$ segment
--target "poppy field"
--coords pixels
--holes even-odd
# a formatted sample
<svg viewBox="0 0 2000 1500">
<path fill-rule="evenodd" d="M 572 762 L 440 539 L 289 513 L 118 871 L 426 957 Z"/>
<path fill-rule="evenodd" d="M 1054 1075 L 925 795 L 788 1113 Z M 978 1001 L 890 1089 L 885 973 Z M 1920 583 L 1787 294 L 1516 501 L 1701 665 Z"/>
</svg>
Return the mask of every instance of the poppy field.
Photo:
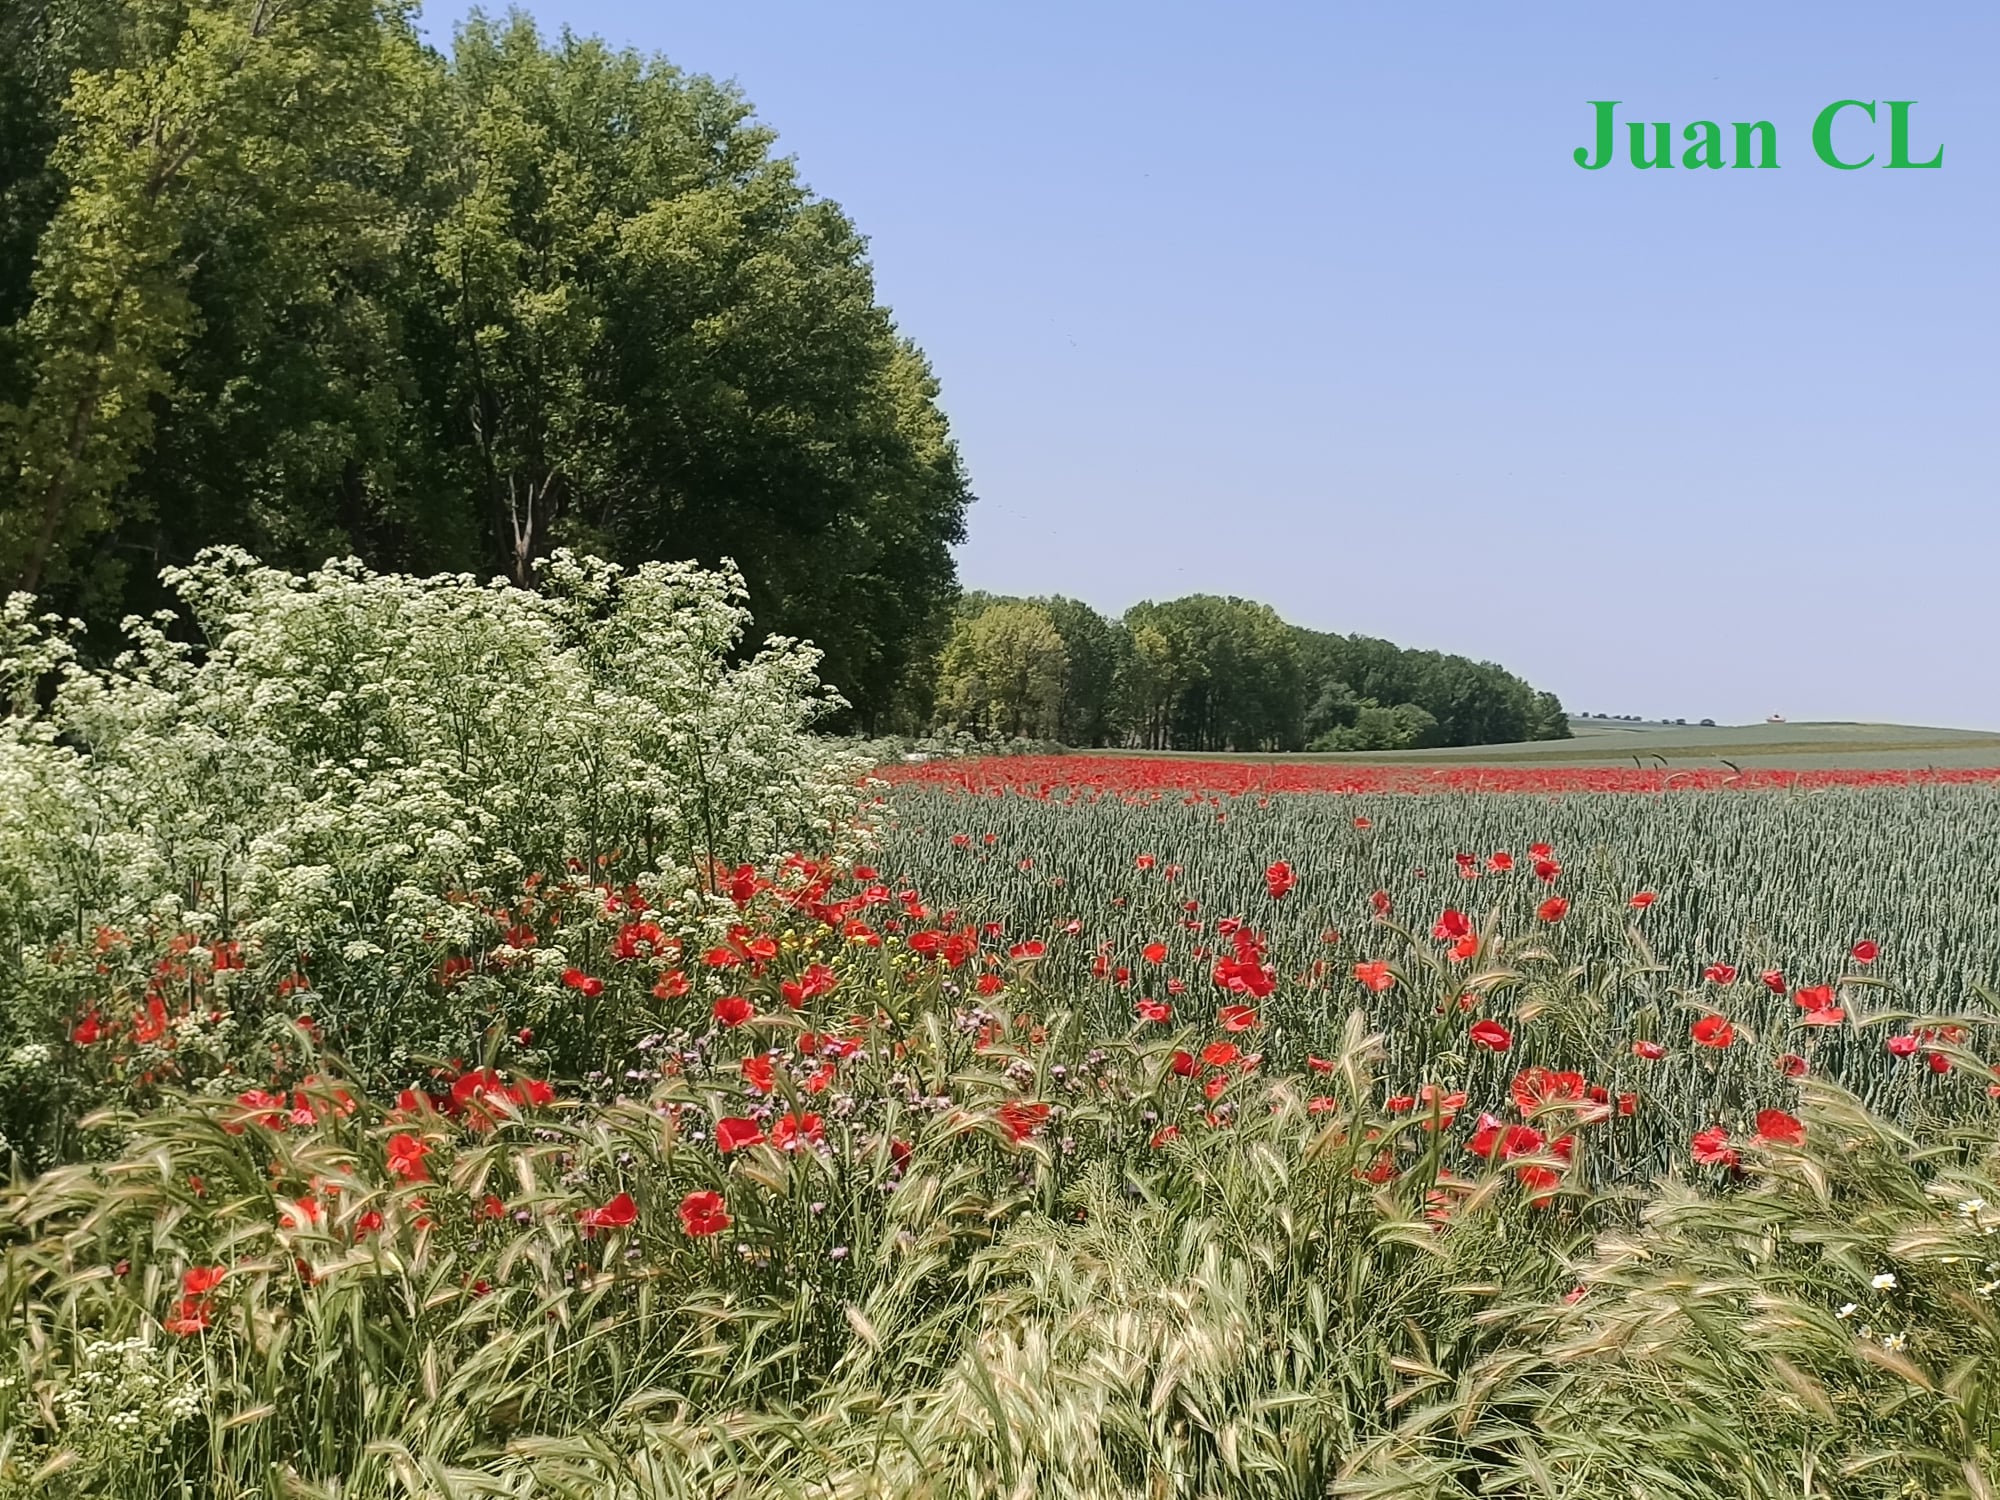
<svg viewBox="0 0 2000 1500">
<path fill-rule="evenodd" d="M 0 1295 L 13 1351 L 0 1369 L 0 1494 L 227 1497 L 1122 1496 L 1992 1496 L 2000 1447 L 2000 1206 L 1990 850 L 2000 832 L 2000 789 L 1976 779 L 1640 793 L 1296 793 L 1073 761 L 871 783 L 789 851 L 661 869 L 621 836 L 445 887 L 422 924 L 383 921 L 372 953 L 279 946 L 240 893 L 224 936 L 219 891 L 54 943 L 38 961 L 62 1015 L 46 1070 L 91 1107 L 0 1200 Z"/>
</svg>

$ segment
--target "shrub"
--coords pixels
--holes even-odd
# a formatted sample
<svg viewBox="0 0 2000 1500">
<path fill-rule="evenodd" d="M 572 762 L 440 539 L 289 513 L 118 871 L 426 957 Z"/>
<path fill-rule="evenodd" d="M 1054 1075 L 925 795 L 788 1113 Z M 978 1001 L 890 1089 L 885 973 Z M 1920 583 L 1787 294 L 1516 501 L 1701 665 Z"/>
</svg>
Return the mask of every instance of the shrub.
<svg viewBox="0 0 2000 1500">
<path fill-rule="evenodd" d="M 687 565 L 648 564 L 630 572 L 559 552 L 544 565 L 540 593 L 459 577 L 378 576 L 350 561 L 297 577 L 225 548 L 164 576 L 185 603 L 193 639 L 179 638 L 173 617 L 127 622 L 131 648 L 101 670 L 80 665 L 60 622 L 38 621 L 19 596 L 0 619 L 0 833 L 0 1060 L 40 1045 L 66 1061 L 78 1026 L 225 1057 L 289 1047 L 300 1015 L 363 1076 L 378 1079 L 424 1050 L 476 1049 L 488 1024 L 478 986 L 446 991 L 435 978 L 449 956 L 491 945 L 490 915 L 531 877 L 578 872 L 693 902 L 712 893 L 716 867 L 802 842 L 831 846 L 852 821 L 858 760 L 808 730 L 840 700 L 817 682 L 813 649 L 778 637 L 746 657 L 741 580 Z M 11 1101 L 1 1129 L 31 1162 L 59 1153 L 63 1102 L 55 1088 Z"/>
</svg>

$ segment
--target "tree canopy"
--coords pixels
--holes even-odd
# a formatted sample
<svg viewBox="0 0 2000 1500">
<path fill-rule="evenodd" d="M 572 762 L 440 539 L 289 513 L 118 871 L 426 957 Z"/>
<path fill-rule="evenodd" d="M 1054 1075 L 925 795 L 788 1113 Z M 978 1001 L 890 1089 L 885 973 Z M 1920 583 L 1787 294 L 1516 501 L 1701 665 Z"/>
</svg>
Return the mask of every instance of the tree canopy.
<svg viewBox="0 0 2000 1500">
<path fill-rule="evenodd" d="M 1060 597 L 1020 600 L 981 593 L 964 596 L 950 645 L 939 661 L 938 721 L 945 726 L 1054 738 L 1073 745 L 1180 750 L 1372 750 L 1498 743 L 1569 737 L 1567 718 L 1559 701 L 1497 665 L 1433 651 L 1407 650 L 1384 640 L 1314 631 L 1285 623 L 1268 604 L 1204 595 L 1134 605 L 1115 621 L 1078 601 Z M 1015 647 L 1028 620 L 1046 642 L 1033 673 L 1019 671 L 1003 647 Z M 1004 712 L 986 685 L 1015 683 Z"/>
<path fill-rule="evenodd" d="M 886 714 L 944 641 L 969 490 L 925 360 L 877 302 L 863 239 L 838 206 L 811 193 L 735 88 L 567 32 L 550 42 L 523 16 L 467 22 L 447 56 L 424 46 L 392 0 L 8 0 L 0 125 L 0 588 L 32 588 L 105 631 L 123 614 L 159 606 L 158 572 L 221 540 L 295 568 L 348 552 L 381 569 L 497 573 L 525 583 L 538 560 L 564 545 L 628 562 L 664 557 L 739 567 L 762 630 L 813 638 L 863 724 Z"/>
</svg>

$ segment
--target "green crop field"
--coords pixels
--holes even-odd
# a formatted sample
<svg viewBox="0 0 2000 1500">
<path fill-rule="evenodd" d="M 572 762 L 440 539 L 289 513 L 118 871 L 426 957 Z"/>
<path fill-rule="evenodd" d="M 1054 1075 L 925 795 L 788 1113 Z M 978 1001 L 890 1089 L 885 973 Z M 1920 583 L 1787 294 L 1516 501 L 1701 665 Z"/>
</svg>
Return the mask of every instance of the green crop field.
<svg viewBox="0 0 2000 1500">
<path fill-rule="evenodd" d="M 1433 749 L 1284 755 L 1283 759 L 1310 763 L 1407 764 L 1442 766 L 1579 765 L 1639 764 L 1675 768 L 1725 768 L 1730 765 L 1801 770 L 1968 768 L 2000 767 L 2000 734 L 1982 731 L 1870 723 L 1767 723 L 1727 726 L 1681 725 L 1572 718 L 1572 739 Z M 1243 757 L 1181 753 L 1166 756 L 1172 759 L 1239 759 Z M 1125 752 L 1085 752 L 1112 755 Z"/>
</svg>

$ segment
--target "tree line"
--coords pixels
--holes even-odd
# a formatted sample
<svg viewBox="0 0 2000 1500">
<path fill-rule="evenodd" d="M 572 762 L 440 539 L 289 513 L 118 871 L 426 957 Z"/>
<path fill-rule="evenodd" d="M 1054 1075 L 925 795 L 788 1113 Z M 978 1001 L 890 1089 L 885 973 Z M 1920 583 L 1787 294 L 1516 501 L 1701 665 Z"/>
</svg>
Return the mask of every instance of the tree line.
<svg viewBox="0 0 2000 1500">
<path fill-rule="evenodd" d="M 760 630 L 811 638 L 863 727 L 909 714 L 948 628 L 969 489 L 925 360 L 877 302 L 862 238 L 838 206 L 811 193 L 737 90 L 588 38 L 543 38 L 529 19 L 471 20 L 443 52 L 418 37 L 401 0 L 0 0 L 0 592 L 28 589 L 109 639 L 120 617 L 164 607 L 158 572 L 222 540 L 294 569 L 352 553 L 381 571 L 499 573 L 525 584 L 541 558 L 563 544 L 614 559 L 732 559 L 744 574 Z"/>
<path fill-rule="evenodd" d="M 1556 695 L 1538 690 L 1496 664 L 1291 625 L 1266 604 L 1207 595 L 1136 604 L 1116 620 L 1068 597 L 1016 598 L 969 592 L 963 598 L 937 667 L 932 708 L 937 726 L 997 736 L 1052 739 L 1075 746 L 1217 751 L 1373 750 L 1484 744 L 1569 737 L 1568 719 Z"/>
</svg>

